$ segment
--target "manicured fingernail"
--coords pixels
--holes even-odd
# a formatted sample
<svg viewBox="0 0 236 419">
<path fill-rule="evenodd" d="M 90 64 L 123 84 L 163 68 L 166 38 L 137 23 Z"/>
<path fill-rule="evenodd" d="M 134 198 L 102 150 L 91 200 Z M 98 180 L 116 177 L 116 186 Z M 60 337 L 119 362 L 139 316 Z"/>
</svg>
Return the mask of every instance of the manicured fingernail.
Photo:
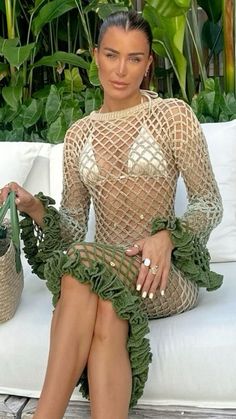
<svg viewBox="0 0 236 419">
<path fill-rule="evenodd" d="M 153 299 L 154 294 L 152 293 L 149 294 L 149 299 Z"/>
<path fill-rule="evenodd" d="M 141 284 L 139 284 L 136 286 L 136 290 L 139 291 L 141 290 Z"/>
<path fill-rule="evenodd" d="M 165 295 L 165 290 L 161 290 L 161 294 L 160 292 L 161 296 L 163 296 Z"/>
<path fill-rule="evenodd" d="M 142 294 L 142 298 L 146 298 L 147 294 L 147 292 L 145 290 Z"/>
<path fill-rule="evenodd" d="M 131 249 L 126 249 L 126 252 L 131 252 L 133 250 Z"/>
</svg>

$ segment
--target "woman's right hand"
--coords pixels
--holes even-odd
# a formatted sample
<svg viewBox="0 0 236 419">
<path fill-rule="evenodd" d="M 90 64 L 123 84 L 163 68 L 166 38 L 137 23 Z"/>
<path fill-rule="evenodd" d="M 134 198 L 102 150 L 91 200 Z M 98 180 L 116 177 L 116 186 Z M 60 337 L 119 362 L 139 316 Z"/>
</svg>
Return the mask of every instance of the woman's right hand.
<svg viewBox="0 0 236 419">
<path fill-rule="evenodd" d="M 2 205 L 5 201 L 10 191 L 14 191 L 16 195 L 16 200 L 15 200 L 18 210 L 27 214 L 39 225 L 42 225 L 42 221 L 45 211 L 43 206 L 41 202 L 35 197 L 22 187 L 15 182 L 11 182 L 0 189 L 0 205 Z"/>
</svg>

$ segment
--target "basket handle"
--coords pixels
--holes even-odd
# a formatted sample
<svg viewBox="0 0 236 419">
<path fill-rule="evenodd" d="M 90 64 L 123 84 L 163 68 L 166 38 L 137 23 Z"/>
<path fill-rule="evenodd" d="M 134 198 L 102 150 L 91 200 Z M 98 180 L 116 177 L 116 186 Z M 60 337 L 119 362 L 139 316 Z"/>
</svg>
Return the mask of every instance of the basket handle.
<svg viewBox="0 0 236 419">
<path fill-rule="evenodd" d="M 15 192 L 11 190 L 8 195 L 4 204 L 1 208 L 0 211 L 0 225 L 2 224 L 5 216 L 8 210 L 10 209 L 10 214 L 11 232 L 12 230 L 11 239 L 12 240 L 15 250 L 15 256 L 16 270 L 18 274 L 20 272 L 22 268 L 20 256 L 20 230 L 18 212 L 15 202 Z"/>
</svg>

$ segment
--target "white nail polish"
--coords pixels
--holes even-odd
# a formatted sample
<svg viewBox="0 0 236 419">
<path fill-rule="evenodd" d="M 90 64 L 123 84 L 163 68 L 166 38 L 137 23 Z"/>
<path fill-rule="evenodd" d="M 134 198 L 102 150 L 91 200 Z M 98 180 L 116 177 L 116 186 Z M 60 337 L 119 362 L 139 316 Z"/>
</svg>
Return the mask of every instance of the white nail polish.
<svg viewBox="0 0 236 419">
<path fill-rule="evenodd" d="M 136 290 L 139 291 L 141 290 L 141 284 L 139 284 L 136 286 Z"/>
<path fill-rule="evenodd" d="M 149 294 L 149 299 L 153 299 L 154 294 L 152 293 Z"/>
<path fill-rule="evenodd" d="M 161 290 L 161 294 L 160 292 L 161 296 L 163 296 L 165 295 L 165 290 Z"/>
<path fill-rule="evenodd" d="M 146 298 L 147 294 L 147 292 L 145 290 L 142 294 L 142 298 Z"/>
</svg>

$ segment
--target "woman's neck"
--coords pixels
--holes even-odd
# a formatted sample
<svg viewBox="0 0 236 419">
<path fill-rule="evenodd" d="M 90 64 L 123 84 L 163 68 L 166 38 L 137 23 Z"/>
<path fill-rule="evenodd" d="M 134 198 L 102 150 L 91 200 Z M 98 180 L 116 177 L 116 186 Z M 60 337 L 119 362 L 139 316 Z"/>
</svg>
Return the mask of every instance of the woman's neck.
<svg viewBox="0 0 236 419">
<path fill-rule="evenodd" d="M 138 91 L 136 95 L 131 98 L 127 98 L 123 100 L 119 99 L 115 100 L 107 95 L 104 94 L 104 99 L 103 104 L 100 109 L 100 112 L 103 113 L 120 111 L 126 109 L 133 107 L 142 103 L 142 95 L 140 91 Z"/>
</svg>

